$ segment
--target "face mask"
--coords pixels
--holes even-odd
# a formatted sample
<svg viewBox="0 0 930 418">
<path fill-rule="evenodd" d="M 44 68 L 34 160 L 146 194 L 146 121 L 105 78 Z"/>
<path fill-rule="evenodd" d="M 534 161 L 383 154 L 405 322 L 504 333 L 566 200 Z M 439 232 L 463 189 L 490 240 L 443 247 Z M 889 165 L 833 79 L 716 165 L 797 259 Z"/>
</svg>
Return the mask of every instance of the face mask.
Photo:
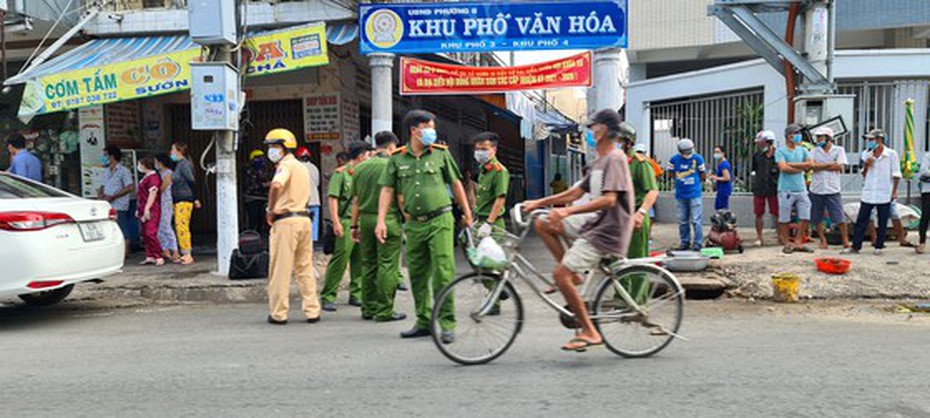
<svg viewBox="0 0 930 418">
<path fill-rule="evenodd" d="M 258 158 L 257 158 L 253 160 L 252 159 L 252 164 L 253 168 L 261 170 L 264 166 L 264 162 L 262 159 Z"/>
<path fill-rule="evenodd" d="M 481 164 L 485 164 L 490 161 L 490 158 L 489 151 L 485 150 L 476 150 L 474 156 L 477 162 Z"/>
<path fill-rule="evenodd" d="M 713 158 L 716 160 L 722 160 L 723 158 L 723 154 L 718 153 L 714 153 Z"/>
<path fill-rule="evenodd" d="M 597 144 L 593 131 L 589 129 L 585 129 L 584 133 L 586 144 L 589 149 L 593 149 L 596 148 Z"/>
<path fill-rule="evenodd" d="M 137 169 L 140 173 L 145 174 L 146 172 L 145 168 L 143 166 L 139 165 L 138 167 L 137 165 Z"/>
<path fill-rule="evenodd" d="M 874 150 L 877 146 L 877 142 L 873 140 L 868 140 L 866 146 L 867 150 Z"/>
<path fill-rule="evenodd" d="M 817 144 L 817 146 L 821 148 L 825 147 L 826 143 L 826 141 L 819 141 Z"/>
<path fill-rule="evenodd" d="M 101 156 L 99 160 L 99 163 L 105 166 L 108 165 L 109 165 L 110 162 L 108 157 L 106 156 Z"/>
<path fill-rule="evenodd" d="M 690 150 L 686 151 L 680 151 L 680 155 L 685 158 L 688 158 L 692 156 L 693 152 L 693 150 Z"/>
<path fill-rule="evenodd" d="M 427 146 L 431 145 L 435 142 L 437 138 L 437 134 L 435 129 L 431 128 L 423 128 L 420 130 L 421 134 L 420 141 L 422 145 Z"/>
<path fill-rule="evenodd" d="M 798 134 L 796 134 L 792 136 L 792 142 L 795 144 L 800 144 L 802 140 L 802 135 Z"/>
<path fill-rule="evenodd" d="M 284 156 L 284 151 L 279 148 L 269 148 L 268 152 L 267 153 L 268 159 L 274 163 L 276 163 L 280 161 Z"/>
<path fill-rule="evenodd" d="M 180 157 L 176 154 L 175 153 L 171 153 L 170 158 L 173 162 L 177 162 L 180 161 Z"/>
</svg>

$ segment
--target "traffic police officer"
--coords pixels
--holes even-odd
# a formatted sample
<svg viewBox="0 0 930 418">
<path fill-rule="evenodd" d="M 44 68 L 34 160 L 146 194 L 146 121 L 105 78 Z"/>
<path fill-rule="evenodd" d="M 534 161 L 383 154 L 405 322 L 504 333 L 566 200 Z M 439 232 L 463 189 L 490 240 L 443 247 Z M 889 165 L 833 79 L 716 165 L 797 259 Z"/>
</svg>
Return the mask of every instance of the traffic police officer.
<svg viewBox="0 0 930 418">
<path fill-rule="evenodd" d="M 312 261 L 312 226 L 307 209 L 310 196 L 310 175 L 306 167 L 295 158 L 293 154 L 297 147 L 297 142 L 293 133 L 285 129 L 274 129 L 266 135 L 265 143 L 268 147 L 267 157 L 276 165 L 276 171 L 269 188 L 267 222 L 271 226 L 270 237 L 270 260 L 268 290 L 270 313 L 267 319 L 269 323 L 280 325 L 287 324 L 291 276 L 296 278 L 303 301 L 303 310 L 308 322 L 315 323 L 320 320 L 320 308 L 316 295 L 316 282 L 313 276 Z"/>
<path fill-rule="evenodd" d="M 472 224 L 472 215 L 461 180 L 461 173 L 445 146 L 436 145 L 435 115 L 422 110 L 413 110 L 406 115 L 403 121 L 403 131 L 409 138 L 409 146 L 399 148 L 389 161 L 380 181 L 382 188 L 379 199 L 378 216 L 375 234 L 380 242 L 387 242 L 388 234 L 387 215 L 396 190 L 399 203 L 408 221 L 406 225 L 408 270 L 415 303 L 417 320 L 413 328 L 401 334 L 401 338 L 410 338 L 431 336 L 429 327 L 434 292 L 438 292 L 453 279 L 455 272 L 454 243 L 454 222 L 447 186 L 451 186 L 455 199 L 463 210 L 463 221 L 468 228 Z M 440 308 L 441 342 L 453 343 L 455 321 L 452 300 Z"/>
<path fill-rule="evenodd" d="M 323 310 L 330 312 L 336 311 L 335 300 L 347 266 L 349 266 L 350 279 L 349 290 L 349 306 L 361 306 L 361 260 L 360 255 L 355 249 L 354 243 L 349 232 L 351 211 L 351 192 L 354 170 L 354 166 L 367 158 L 367 148 L 364 143 L 354 142 L 348 145 L 348 153 L 349 161 L 336 169 L 330 180 L 328 191 L 328 201 L 336 243 L 333 253 L 327 266 L 321 298 L 323 305 Z"/>
<path fill-rule="evenodd" d="M 478 222 L 484 222 L 504 230 L 505 224 L 502 215 L 504 214 L 507 195 L 509 188 L 509 170 L 497 160 L 496 155 L 500 139 L 496 133 L 490 132 L 484 132 L 473 137 L 472 141 L 475 147 L 475 158 L 479 165 L 479 173 L 476 196 L 476 202 L 474 212 Z"/>
<path fill-rule="evenodd" d="M 634 203 L 637 209 L 634 218 L 634 225 L 627 257 L 631 259 L 649 257 L 649 243 L 651 228 L 649 213 L 658 198 L 659 192 L 653 163 L 643 153 L 635 152 L 636 132 L 632 125 L 626 122 L 620 123 L 619 137 L 621 146 L 628 157 L 630 175 L 632 180 L 634 192 Z M 648 288 L 648 282 L 643 278 L 634 278 L 631 282 L 628 290 L 637 302 L 644 302 Z"/>
<path fill-rule="evenodd" d="M 384 131 L 376 134 L 377 155 L 356 166 L 353 176 L 352 196 L 353 200 L 351 229 L 353 238 L 356 242 L 355 251 L 361 254 L 362 317 L 367 320 L 372 318 L 377 322 L 384 322 L 402 320 L 406 318 L 406 314 L 394 312 L 394 299 L 397 288 L 403 239 L 400 212 L 395 202 L 391 203 L 385 221 L 388 231 L 384 243 L 379 243 L 374 233 L 378 218 L 378 203 L 381 187 L 379 182 L 388 164 L 389 159 L 399 144 L 399 140 L 392 132 Z"/>
</svg>

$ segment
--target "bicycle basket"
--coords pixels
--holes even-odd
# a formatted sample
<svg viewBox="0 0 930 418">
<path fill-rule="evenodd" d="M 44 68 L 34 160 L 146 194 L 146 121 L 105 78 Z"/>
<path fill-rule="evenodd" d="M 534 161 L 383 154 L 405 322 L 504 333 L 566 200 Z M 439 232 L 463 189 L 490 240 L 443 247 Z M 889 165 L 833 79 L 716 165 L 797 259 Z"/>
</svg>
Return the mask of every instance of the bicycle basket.
<svg viewBox="0 0 930 418">
<path fill-rule="evenodd" d="M 463 233 L 463 242 L 465 250 L 466 259 L 473 269 L 479 270 L 502 271 L 510 264 L 516 251 L 516 247 L 519 237 L 511 234 L 501 228 L 493 227 L 490 235 L 483 237 L 479 241 L 469 240 Z M 478 231 L 479 227 L 472 227 L 470 236 L 475 237 L 479 236 Z"/>
</svg>

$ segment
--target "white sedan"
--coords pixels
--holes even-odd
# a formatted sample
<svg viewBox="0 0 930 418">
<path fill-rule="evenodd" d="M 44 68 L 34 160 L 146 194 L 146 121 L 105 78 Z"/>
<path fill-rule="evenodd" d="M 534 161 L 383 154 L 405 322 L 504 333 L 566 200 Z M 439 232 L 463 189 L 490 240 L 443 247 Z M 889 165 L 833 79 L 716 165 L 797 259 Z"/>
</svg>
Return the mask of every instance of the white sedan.
<svg viewBox="0 0 930 418">
<path fill-rule="evenodd" d="M 86 200 L 48 186 L 6 173 L 0 172 L 0 301 L 18 297 L 30 305 L 49 305 L 60 301 L 69 295 L 76 283 L 96 281 L 121 271 L 124 260 L 124 239 L 116 221 L 116 213 L 107 202 Z"/>
</svg>

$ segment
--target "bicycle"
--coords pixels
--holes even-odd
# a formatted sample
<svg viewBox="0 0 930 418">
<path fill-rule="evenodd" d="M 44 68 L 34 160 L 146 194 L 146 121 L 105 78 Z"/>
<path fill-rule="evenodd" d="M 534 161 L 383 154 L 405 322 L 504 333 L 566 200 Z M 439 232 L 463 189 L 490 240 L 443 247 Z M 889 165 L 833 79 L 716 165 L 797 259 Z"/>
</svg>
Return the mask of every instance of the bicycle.
<svg viewBox="0 0 930 418">
<path fill-rule="evenodd" d="M 466 365 L 486 364 L 497 358 L 509 349 L 522 329 L 524 314 L 522 300 L 513 283 L 519 279 L 560 315 L 562 325 L 570 329 L 578 330 L 574 314 L 548 296 L 537 286 L 537 282 L 552 286 L 551 282 L 544 276 L 519 252 L 520 246 L 527 236 L 533 220 L 548 213 L 545 209 L 535 210 L 524 218 L 520 204 L 510 214 L 519 232 L 518 236 L 497 227 L 491 234 L 504 250 L 507 259 L 502 268 L 484 269 L 471 262 L 474 271 L 459 277 L 442 289 L 435 300 L 430 324 L 434 342 L 441 353 L 454 362 Z M 685 291 L 672 273 L 657 265 L 665 257 L 652 257 L 632 260 L 612 258 L 602 260 L 598 268 L 587 273 L 581 291 L 594 323 L 606 346 L 611 352 L 627 358 L 649 357 L 664 349 L 675 338 L 686 339 L 677 334 L 682 321 Z M 441 341 L 440 310 L 447 303 L 452 303 L 457 321 L 455 342 L 446 344 Z M 473 233 L 468 229 L 462 232 L 468 245 L 474 249 Z"/>
</svg>

